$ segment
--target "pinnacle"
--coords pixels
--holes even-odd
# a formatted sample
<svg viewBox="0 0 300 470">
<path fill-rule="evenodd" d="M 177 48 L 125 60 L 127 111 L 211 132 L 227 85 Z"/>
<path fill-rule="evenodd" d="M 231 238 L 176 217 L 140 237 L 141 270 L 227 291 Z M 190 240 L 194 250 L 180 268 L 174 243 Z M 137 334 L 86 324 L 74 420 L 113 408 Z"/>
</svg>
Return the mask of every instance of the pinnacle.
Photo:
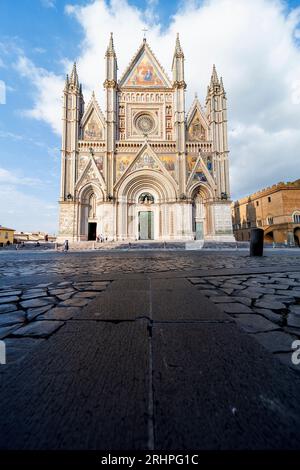
<svg viewBox="0 0 300 470">
<path fill-rule="evenodd" d="M 113 34 L 111 31 L 110 36 L 108 47 L 106 53 L 106 57 L 107 55 L 111 55 L 115 56 L 114 44 L 113 39 Z"/>
<path fill-rule="evenodd" d="M 75 85 L 79 85 L 77 70 L 76 66 L 76 62 L 74 62 L 70 78 L 70 82 Z"/>
<path fill-rule="evenodd" d="M 215 64 L 213 64 L 213 68 L 211 78 L 211 85 L 218 85 L 219 83 L 219 81 L 216 69 Z"/>
<path fill-rule="evenodd" d="M 179 37 L 179 33 L 177 33 L 176 38 L 175 53 L 176 54 L 182 54 L 183 56 L 183 52 L 182 50 L 180 41 Z"/>
</svg>

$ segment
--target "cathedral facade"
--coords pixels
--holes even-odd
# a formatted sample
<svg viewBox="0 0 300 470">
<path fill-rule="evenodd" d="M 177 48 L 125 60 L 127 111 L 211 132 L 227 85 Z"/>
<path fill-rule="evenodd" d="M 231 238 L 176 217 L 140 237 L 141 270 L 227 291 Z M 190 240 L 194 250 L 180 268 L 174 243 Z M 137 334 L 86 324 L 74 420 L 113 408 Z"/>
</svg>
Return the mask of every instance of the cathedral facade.
<svg viewBox="0 0 300 470">
<path fill-rule="evenodd" d="M 177 35 L 172 67 L 172 80 L 170 80 L 145 39 L 119 81 L 117 75 L 117 59 L 111 34 L 105 58 L 106 62 L 106 75 L 104 83 L 106 97 L 105 112 L 101 110 L 94 93 L 86 107 L 75 64 L 71 74 L 66 80 L 63 97 L 63 118 L 59 231 L 58 240 L 80 241 L 93 240 L 100 235 L 109 240 L 232 240 L 232 227 L 230 205 L 226 96 L 222 80 L 218 77 L 214 66 L 207 92 L 206 105 L 203 109 L 196 96 L 190 109 L 186 114 L 185 101 L 184 55 Z"/>
</svg>

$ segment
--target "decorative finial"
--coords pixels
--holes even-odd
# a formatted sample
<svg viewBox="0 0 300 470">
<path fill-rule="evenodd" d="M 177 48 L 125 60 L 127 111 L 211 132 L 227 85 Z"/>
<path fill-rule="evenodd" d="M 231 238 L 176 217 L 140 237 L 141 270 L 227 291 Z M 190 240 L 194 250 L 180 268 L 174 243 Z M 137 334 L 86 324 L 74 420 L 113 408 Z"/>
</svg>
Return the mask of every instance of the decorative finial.
<svg viewBox="0 0 300 470">
<path fill-rule="evenodd" d="M 142 30 L 144 34 L 143 37 L 143 41 L 145 44 L 146 40 L 146 32 L 148 32 L 148 29 L 145 28 L 143 29 Z"/>
<path fill-rule="evenodd" d="M 211 79 L 211 84 L 216 85 L 214 84 L 219 84 L 218 76 L 216 70 L 215 64 L 213 64 L 213 67 Z"/>
<path fill-rule="evenodd" d="M 181 46 L 179 37 L 179 33 L 177 33 L 176 36 L 175 53 L 177 57 L 183 57 L 183 52 Z"/>
<path fill-rule="evenodd" d="M 114 44 L 113 39 L 113 32 L 111 32 L 110 35 L 109 43 L 107 48 L 106 55 L 107 56 L 115 56 Z"/>
<path fill-rule="evenodd" d="M 77 73 L 76 62 L 74 62 L 70 78 L 70 82 L 75 85 L 78 86 L 79 86 L 78 75 Z"/>
</svg>

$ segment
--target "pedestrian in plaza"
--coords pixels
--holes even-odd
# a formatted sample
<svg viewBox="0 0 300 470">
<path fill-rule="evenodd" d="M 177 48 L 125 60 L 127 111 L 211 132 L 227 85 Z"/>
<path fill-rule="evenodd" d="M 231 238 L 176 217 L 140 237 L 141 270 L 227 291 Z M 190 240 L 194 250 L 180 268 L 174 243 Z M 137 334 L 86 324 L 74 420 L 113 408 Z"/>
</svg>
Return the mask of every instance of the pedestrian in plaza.
<svg viewBox="0 0 300 470">
<path fill-rule="evenodd" d="M 68 252 L 69 248 L 69 244 L 68 240 L 65 240 L 64 245 L 64 252 Z"/>
</svg>

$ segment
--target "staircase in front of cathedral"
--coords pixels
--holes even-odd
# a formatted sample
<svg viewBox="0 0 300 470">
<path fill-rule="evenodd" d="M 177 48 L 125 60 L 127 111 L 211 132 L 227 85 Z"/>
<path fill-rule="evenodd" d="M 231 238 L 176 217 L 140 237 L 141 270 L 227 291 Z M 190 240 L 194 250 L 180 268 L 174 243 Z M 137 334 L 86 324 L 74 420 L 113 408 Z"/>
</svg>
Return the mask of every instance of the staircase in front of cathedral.
<svg viewBox="0 0 300 470">
<path fill-rule="evenodd" d="M 199 240 L 183 242 L 184 241 L 131 241 L 125 240 L 123 241 L 112 241 L 102 242 L 90 241 L 70 242 L 69 245 L 70 251 L 89 251 L 93 250 L 104 251 L 113 251 L 115 250 L 120 251 L 153 250 L 161 251 L 162 250 L 202 250 L 200 249 L 209 250 L 234 250 L 240 248 L 248 248 L 250 243 L 234 242 L 224 242 Z M 64 251 L 64 244 L 58 244 L 57 249 L 59 251 Z"/>
</svg>

